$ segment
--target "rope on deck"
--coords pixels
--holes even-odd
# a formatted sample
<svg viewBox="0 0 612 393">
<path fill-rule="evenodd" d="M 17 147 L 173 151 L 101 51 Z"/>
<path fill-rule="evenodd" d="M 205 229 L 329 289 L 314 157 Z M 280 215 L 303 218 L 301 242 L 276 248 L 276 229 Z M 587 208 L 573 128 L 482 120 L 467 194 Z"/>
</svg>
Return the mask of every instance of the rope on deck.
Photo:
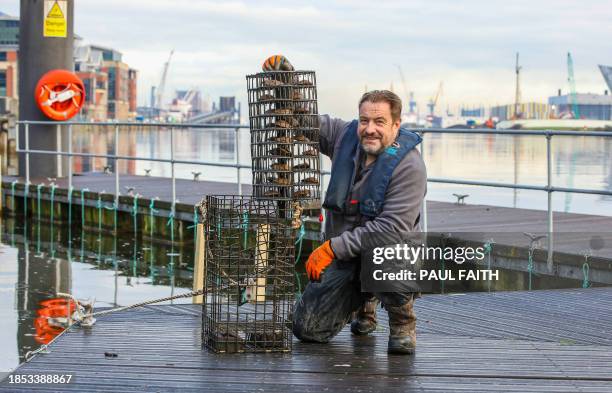
<svg viewBox="0 0 612 393">
<path fill-rule="evenodd" d="M 583 273 L 583 277 L 582 288 L 589 288 L 591 285 L 589 278 L 589 274 L 590 266 L 588 262 L 589 254 L 586 254 L 585 257 L 585 262 L 584 262 L 582 267 Z"/>
<path fill-rule="evenodd" d="M 306 233 L 304 224 L 302 223 L 299 230 L 297 239 L 295 243 L 298 249 L 297 254 L 295 260 L 295 266 L 299 262 L 301 257 L 302 249 L 303 238 L 305 237 Z M 298 300 L 301 297 L 302 291 L 300 278 L 295 269 L 294 268 L 294 273 L 298 286 L 296 296 Z"/>
<path fill-rule="evenodd" d="M 12 206 L 13 210 L 16 210 L 15 205 L 15 185 L 16 185 L 18 181 L 17 180 L 13 180 L 15 181 L 11 182 L 11 190 Z"/>
<path fill-rule="evenodd" d="M 41 219 L 41 190 L 44 185 L 43 183 L 39 183 L 37 186 L 37 216 L 39 223 Z"/>
<path fill-rule="evenodd" d="M 202 295 L 204 294 L 204 288 L 196 291 L 192 291 L 176 295 L 141 302 L 126 306 L 118 307 L 113 309 L 101 311 L 84 315 L 85 318 L 90 317 L 97 317 L 105 315 L 116 312 L 123 311 L 131 309 L 161 302 L 168 301 L 181 298 L 187 298 Z"/>
<path fill-rule="evenodd" d="M 85 196 L 85 192 L 87 192 L 90 190 L 87 188 L 85 188 L 81 190 L 81 225 L 82 231 L 85 227 L 85 199 L 84 201 Z"/>
<path fill-rule="evenodd" d="M 84 308 L 81 304 L 73 295 L 64 293 L 57 293 L 58 296 L 68 298 L 72 300 L 76 303 L 76 311 L 71 317 L 74 321 L 74 325 L 91 326 L 95 323 L 95 317 L 144 306 L 161 302 L 182 298 L 187 298 L 202 295 L 204 294 L 204 289 L 193 291 L 172 296 L 140 302 L 130 305 L 102 311 L 85 313 L 86 307 L 92 311 L 93 311 L 93 304 L 87 304 Z M 47 348 L 70 329 L 66 328 L 58 335 L 52 339 L 49 343 L 41 345 L 40 347 L 35 350 L 27 352 L 25 356 L 25 362 L 29 362 L 37 353 L 50 353 Z"/>
<path fill-rule="evenodd" d="M 29 194 L 29 190 L 30 182 L 26 182 L 24 185 L 24 217 L 27 217 L 28 207 L 28 201 L 27 201 Z"/>
</svg>

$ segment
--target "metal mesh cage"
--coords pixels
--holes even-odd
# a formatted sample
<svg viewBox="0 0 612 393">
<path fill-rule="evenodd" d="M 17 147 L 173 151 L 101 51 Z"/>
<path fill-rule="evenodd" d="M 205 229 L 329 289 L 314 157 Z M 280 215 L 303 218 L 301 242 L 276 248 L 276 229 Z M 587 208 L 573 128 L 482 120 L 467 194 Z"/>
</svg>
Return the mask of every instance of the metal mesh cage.
<svg viewBox="0 0 612 393">
<path fill-rule="evenodd" d="M 294 293 L 294 232 L 288 220 L 279 216 L 274 202 L 251 197 L 235 196 L 207 196 L 205 207 L 205 240 L 206 256 L 205 291 L 203 309 L 203 344 L 215 352 L 223 353 L 246 352 L 274 352 L 291 350 L 291 322 L 290 318 Z"/>
<path fill-rule="evenodd" d="M 251 136 L 251 146 L 253 181 L 253 193 L 255 197 L 281 201 L 300 201 L 304 207 L 320 200 L 319 129 L 315 72 L 310 71 L 273 71 L 247 76 L 247 82 Z M 289 204 L 278 203 L 279 210 L 286 217 L 291 216 L 291 208 Z"/>
</svg>

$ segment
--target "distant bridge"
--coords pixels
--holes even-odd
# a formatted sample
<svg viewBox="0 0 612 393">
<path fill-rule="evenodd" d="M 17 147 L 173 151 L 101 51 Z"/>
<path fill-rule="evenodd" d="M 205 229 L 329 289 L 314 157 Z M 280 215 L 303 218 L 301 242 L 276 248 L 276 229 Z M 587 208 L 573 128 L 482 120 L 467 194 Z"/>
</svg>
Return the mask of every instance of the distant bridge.
<svg viewBox="0 0 612 393">
<path fill-rule="evenodd" d="M 239 124 L 240 119 L 239 114 L 237 110 L 230 110 L 228 111 L 218 111 L 202 114 L 197 115 L 190 118 L 187 122 L 194 124 Z"/>
</svg>

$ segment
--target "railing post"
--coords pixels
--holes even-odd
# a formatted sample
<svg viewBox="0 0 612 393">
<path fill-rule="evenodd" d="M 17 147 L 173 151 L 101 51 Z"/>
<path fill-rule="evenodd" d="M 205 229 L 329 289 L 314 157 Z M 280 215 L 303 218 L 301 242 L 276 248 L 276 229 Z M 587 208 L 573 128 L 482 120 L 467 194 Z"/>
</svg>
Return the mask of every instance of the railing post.
<svg viewBox="0 0 612 393">
<path fill-rule="evenodd" d="M 26 179 L 26 183 L 29 184 L 30 180 L 30 165 L 29 161 L 30 157 L 29 148 L 29 123 L 26 123 L 25 126 L 24 134 L 25 142 L 25 163 Z"/>
<path fill-rule="evenodd" d="M 119 127 L 117 124 L 115 127 L 114 139 L 115 141 L 114 152 L 115 158 L 114 163 L 115 187 L 115 208 L 118 208 L 119 204 L 120 189 L 119 176 L 118 160 L 119 152 Z"/>
<path fill-rule="evenodd" d="M 236 156 L 237 174 L 238 193 L 241 197 L 242 195 L 241 177 L 240 170 L 240 128 L 236 126 L 235 131 L 235 147 L 236 151 L 235 158 Z"/>
<path fill-rule="evenodd" d="M 423 232 L 427 232 L 428 230 L 428 226 L 427 205 L 426 196 L 423 198 L 422 211 Z M 425 136 L 425 132 L 422 130 L 421 134 L 422 140 L 420 148 L 421 157 L 424 162 L 425 159 L 425 152 L 424 148 Z"/>
<path fill-rule="evenodd" d="M 72 187 L 73 165 L 72 146 L 72 126 L 70 123 L 68 126 L 68 155 L 69 153 L 68 160 L 68 183 L 69 191 Z"/>
<path fill-rule="evenodd" d="M 171 166 L 172 188 L 172 212 L 174 212 L 176 199 L 176 182 L 175 173 L 174 150 L 174 127 L 170 126 L 170 146 Z"/>
<path fill-rule="evenodd" d="M 547 156 L 547 198 L 547 223 L 548 239 L 547 262 L 548 270 L 552 270 L 553 262 L 553 218 L 552 195 L 552 156 L 551 145 L 552 135 L 549 130 L 546 136 L 547 150 L 546 148 Z"/>
<path fill-rule="evenodd" d="M 57 168 L 56 177 L 58 178 L 62 177 L 62 165 L 61 144 L 61 125 L 57 123 L 56 128 L 56 144 L 57 148 L 56 150 L 58 154 L 57 155 Z"/>
</svg>

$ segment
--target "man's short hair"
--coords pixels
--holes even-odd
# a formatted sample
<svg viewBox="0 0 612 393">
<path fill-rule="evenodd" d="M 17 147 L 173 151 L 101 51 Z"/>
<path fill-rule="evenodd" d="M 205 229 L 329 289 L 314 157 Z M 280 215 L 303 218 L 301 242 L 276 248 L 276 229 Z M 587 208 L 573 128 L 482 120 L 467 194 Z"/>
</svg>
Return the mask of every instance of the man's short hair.
<svg viewBox="0 0 612 393">
<path fill-rule="evenodd" d="M 394 93 L 388 90 L 373 90 L 368 92 L 364 93 L 360 100 L 359 105 L 359 109 L 364 102 L 370 102 L 374 103 L 381 102 L 386 102 L 389 104 L 392 118 L 393 121 L 399 120 L 401 117 L 402 103 L 400 97 Z"/>
</svg>

